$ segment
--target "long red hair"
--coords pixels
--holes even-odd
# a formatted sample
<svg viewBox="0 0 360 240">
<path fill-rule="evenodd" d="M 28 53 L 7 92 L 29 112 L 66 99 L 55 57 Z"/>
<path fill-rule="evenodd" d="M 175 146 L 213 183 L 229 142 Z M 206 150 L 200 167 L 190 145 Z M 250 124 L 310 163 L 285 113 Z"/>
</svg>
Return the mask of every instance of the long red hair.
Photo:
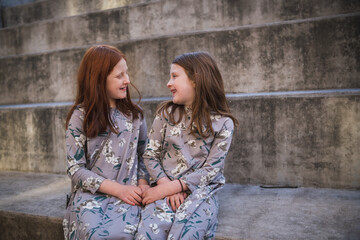
<svg viewBox="0 0 360 240">
<path fill-rule="evenodd" d="M 110 104 L 106 92 L 106 83 L 107 77 L 112 71 L 115 65 L 122 59 L 126 59 L 124 54 L 115 47 L 106 45 L 96 45 L 89 48 L 85 53 L 79 68 L 77 78 L 77 92 L 75 101 L 68 114 L 66 120 L 66 128 L 67 128 L 71 117 L 74 111 L 78 106 L 84 108 L 85 112 L 83 124 L 83 128 L 86 136 L 90 138 L 94 137 L 110 128 L 111 132 L 116 132 L 111 123 L 110 122 L 110 113 L 109 109 Z M 131 119 L 143 118 L 143 112 L 140 107 L 132 102 L 130 95 L 129 89 L 127 89 L 127 94 L 125 99 L 116 99 L 116 108 L 124 114 L 133 118 Z M 139 92 L 134 85 L 130 83 L 130 84 L 139 94 Z M 139 95 L 139 99 L 141 99 L 140 93 Z"/>
</svg>

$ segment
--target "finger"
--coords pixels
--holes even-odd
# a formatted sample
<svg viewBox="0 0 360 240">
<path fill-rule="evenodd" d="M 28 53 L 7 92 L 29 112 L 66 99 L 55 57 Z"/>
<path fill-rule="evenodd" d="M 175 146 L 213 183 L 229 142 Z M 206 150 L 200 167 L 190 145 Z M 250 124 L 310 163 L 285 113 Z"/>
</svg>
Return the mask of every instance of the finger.
<svg viewBox="0 0 360 240">
<path fill-rule="evenodd" d="M 136 195 L 132 196 L 134 204 L 135 202 L 137 206 L 138 204 L 140 206 L 142 203 L 142 197 L 137 196 L 139 195 Z"/>
<path fill-rule="evenodd" d="M 136 199 L 132 197 L 130 200 L 132 200 L 130 201 L 136 205 L 140 205 L 139 206 L 141 205 L 141 201 L 139 201 Z"/>
<path fill-rule="evenodd" d="M 142 196 L 142 192 L 140 188 L 135 188 L 135 190 L 134 188 L 132 192 L 134 193 L 131 195 L 136 195 L 140 197 Z"/>
<path fill-rule="evenodd" d="M 134 203 L 128 199 L 127 198 L 123 200 L 124 202 L 130 205 L 134 206 L 136 204 Z"/>
<path fill-rule="evenodd" d="M 145 205 L 149 204 L 153 202 L 150 197 L 145 197 L 147 198 L 144 198 L 142 202 L 143 202 L 144 206 Z"/>
<path fill-rule="evenodd" d="M 134 190 L 135 193 L 140 196 L 142 195 L 142 189 L 140 187 L 136 187 Z"/>
<path fill-rule="evenodd" d="M 176 209 L 178 209 L 181 204 L 180 201 L 179 197 L 177 197 L 175 202 L 176 206 Z"/>
<path fill-rule="evenodd" d="M 180 205 L 184 202 L 184 199 L 183 194 L 181 194 L 179 195 Z"/>
<path fill-rule="evenodd" d="M 171 207 L 174 212 L 176 211 L 176 208 L 175 201 L 174 197 L 171 197 Z"/>
<path fill-rule="evenodd" d="M 136 194 L 137 193 L 132 193 L 134 194 L 131 194 L 131 196 L 135 201 L 140 203 L 142 201 L 142 197 Z"/>
</svg>

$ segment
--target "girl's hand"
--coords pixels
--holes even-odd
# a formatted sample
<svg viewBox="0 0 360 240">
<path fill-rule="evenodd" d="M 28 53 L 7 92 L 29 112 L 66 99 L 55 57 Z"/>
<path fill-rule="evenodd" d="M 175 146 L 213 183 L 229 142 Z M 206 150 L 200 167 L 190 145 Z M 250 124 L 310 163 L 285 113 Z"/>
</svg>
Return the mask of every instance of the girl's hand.
<svg viewBox="0 0 360 240">
<path fill-rule="evenodd" d="M 151 187 L 148 185 L 142 184 L 138 186 L 141 190 L 142 192 L 142 196 L 145 192 L 145 191 L 149 189 Z"/>
<path fill-rule="evenodd" d="M 188 195 L 184 192 L 180 192 L 167 197 L 166 199 L 169 206 L 171 206 L 172 210 L 175 212 L 184 201 L 187 197 Z"/>
<path fill-rule="evenodd" d="M 141 189 L 142 193 L 142 194 L 149 188 L 150 188 L 149 184 L 148 184 L 147 180 L 143 179 L 139 179 L 138 182 L 138 187 Z"/>
<path fill-rule="evenodd" d="M 147 189 L 142 195 L 143 199 L 142 200 L 143 205 L 146 205 L 152 203 L 156 201 L 164 198 L 165 196 L 166 198 L 166 191 L 160 187 L 160 185 L 153 187 Z"/>
<path fill-rule="evenodd" d="M 119 185 L 122 187 L 119 187 L 117 197 L 127 203 L 134 206 L 135 205 L 141 206 L 142 196 L 141 198 L 142 192 L 142 191 L 140 187 L 128 185 Z"/>
</svg>

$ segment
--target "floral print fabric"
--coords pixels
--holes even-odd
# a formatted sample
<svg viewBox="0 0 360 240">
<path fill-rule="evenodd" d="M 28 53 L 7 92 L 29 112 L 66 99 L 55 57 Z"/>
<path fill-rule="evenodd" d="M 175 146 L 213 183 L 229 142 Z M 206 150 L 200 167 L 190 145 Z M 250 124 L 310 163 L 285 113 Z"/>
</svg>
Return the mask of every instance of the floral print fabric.
<svg viewBox="0 0 360 240">
<path fill-rule="evenodd" d="M 145 166 L 142 160 L 142 155 L 145 149 L 146 137 L 147 132 L 145 119 L 137 119 L 133 121 L 116 109 L 110 109 L 111 119 L 119 133 L 111 133 L 107 140 L 107 132 L 100 134 L 96 138 L 86 139 L 83 130 L 83 121 L 84 113 L 82 108 L 78 108 L 74 110 L 66 132 L 67 166 L 67 172 L 72 181 L 73 187 L 76 191 L 71 197 L 63 223 L 65 239 L 97 239 L 101 238 L 110 239 L 133 239 L 133 236 L 138 226 L 140 215 L 140 207 L 127 204 L 115 197 L 103 194 L 97 191 L 104 179 L 109 179 L 125 185 L 136 185 L 139 178 L 148 178 Z M 85 166 L 90 166 L 98 154 L 98 159 L 93 167 L 91 171 Z M 104 145 L 100 154 L 97 153 L 99 152 L 103 143 Z"/>
<path fill-rule="evenodd" d="M 185 182 L 192 194 L 190 194 L 176 212 L 173 212 L 164 199 L 155 202 L 146 206 L 142 211 L 142 215 L 136 239 L 215 239 L 215 234 L 217 221 L 218 201 L 216 193 L 225 183 L 225 179 L 223 174 L 224 166 L 224 162 L 231 143 L 234 125 L 230 118 L 217 115 L 211 115 L 212 125 L 215 134 L 205 139 L 199 136 L 195 136 L 191 134 L 189 128 L 191 116 L 191 111 L 187 108 L 187 113 L 180 123 L 175 125 L 170 123 L 166 116 L 157 115 L 148 136 L 148 142 L 144 156 L 144 161 L 150 176 L 151 183 L 156 183 L 159 178 L 166 177 L 170 179 L 180 179 Z M 175 112 L 175 119 L 179 118 L 179 112 Z"/>
</svg>

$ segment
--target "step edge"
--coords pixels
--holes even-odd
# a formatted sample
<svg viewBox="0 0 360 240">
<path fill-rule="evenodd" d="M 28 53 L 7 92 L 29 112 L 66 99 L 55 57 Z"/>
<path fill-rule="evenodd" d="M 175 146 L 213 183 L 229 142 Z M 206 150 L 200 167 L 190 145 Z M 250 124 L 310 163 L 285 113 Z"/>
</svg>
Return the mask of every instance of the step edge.
<svg viewBox="0 0 360 240">
<path fill-rule="evenodd" d="M 306 98 L 329 97 L 356 96 L 360 96 L 360 88 L 354 88 L 350 89 L 332 89 L 314 90 L 292 91 L 267 92 L 247 93 L 227 93 L 226 96 L 228 100 L 248 99 L 273 98 Z M 72 106 L 73 102 L 48 102 L 44 103 L 40 103 L 18 104 L 14 104 L 0 105 L 0 110 L 11 109 L 41 108 L 47 108 L 68 107 Z M 152 102 L 160 102 L 164 101 L 171 100 L 171 97 L 154 97 L 150 98 L 144 98 L 140 100 L 145 103 Z M 135 97 L 132 101 L 136 102 L 139 100 Z"/>
</svg>

